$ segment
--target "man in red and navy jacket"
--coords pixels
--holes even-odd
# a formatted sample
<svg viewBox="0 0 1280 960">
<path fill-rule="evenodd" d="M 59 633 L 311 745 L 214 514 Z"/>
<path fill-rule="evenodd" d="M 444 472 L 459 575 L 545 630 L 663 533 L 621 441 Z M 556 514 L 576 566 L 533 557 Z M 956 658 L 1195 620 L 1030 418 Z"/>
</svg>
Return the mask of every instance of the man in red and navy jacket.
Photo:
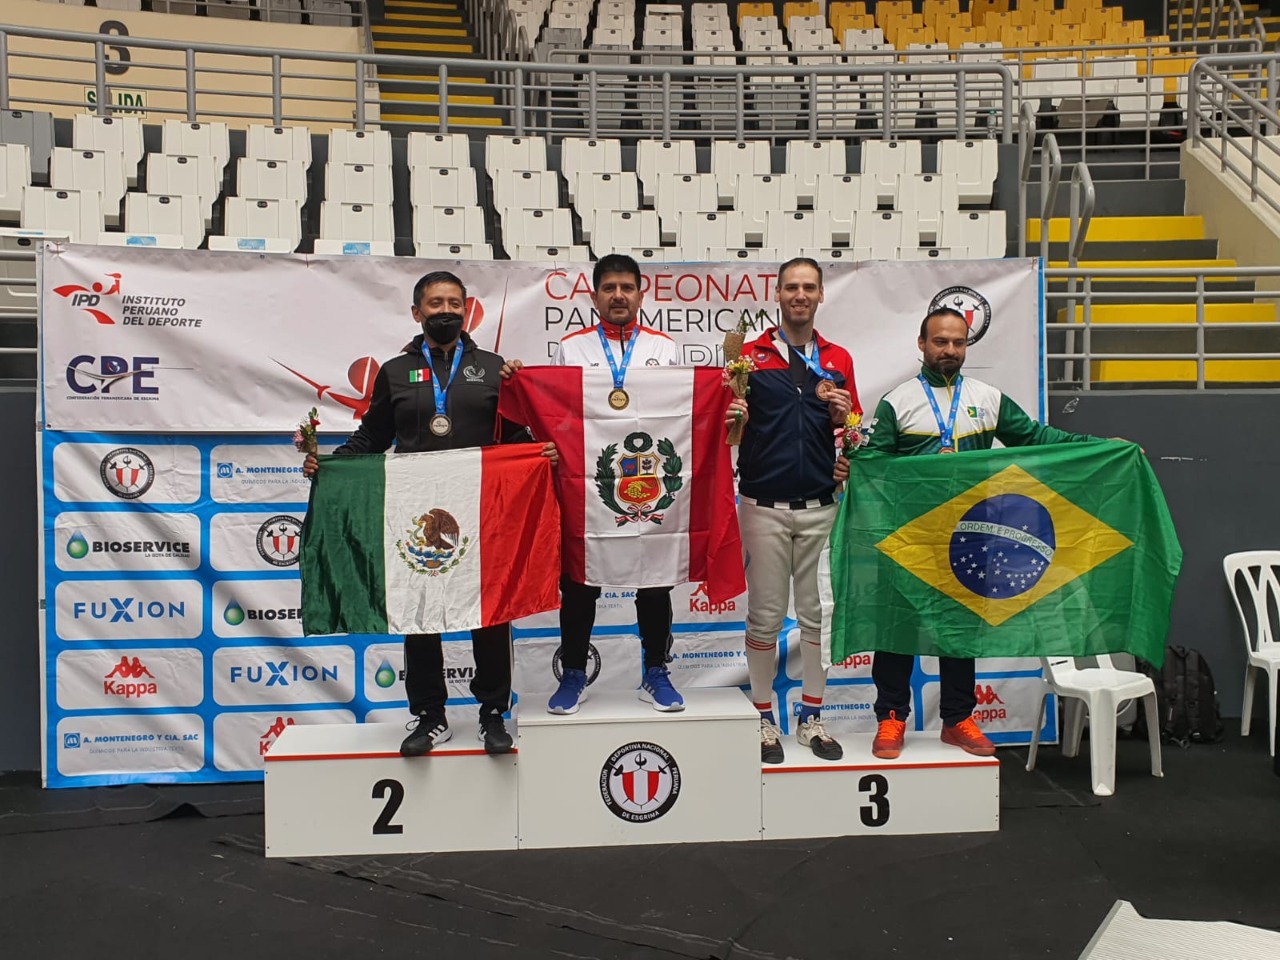
<svg viewBox="0 0 1280 960">
<path fill-rule="evenodd" d="M 783 264 L 778 273 L 776 297 L 782 322 L 743 348 L 756 367 L 749 377 L 748 420 L 739 452 L 739 523 L 748 562 L 746 573 L 748 596 L 746 652 L 753 701 L 761 715 L 761 753 L 763 762 L 780 763 L 784 758 L 772 701 L 777 642 L 794 582 L 794 606 L 800 629 L 802 660 L 802 698 L 797 719 L 797 739 L 821 759 L 840 760 L 843 748 L 826 733 L 819 715 L 827 678 L 821 655 L 822 617 L 818 583 L 818 563 L 836 515 L 836 484 L 847 475 L 847 464 L 841 462 L 842 475 L 837 479 L 836 433 L 851 412 L 860 412 L 850 353 L 818 335 L 813 326 L 816 312 L 823 299 L 822 270 L 814 260 L 800 257 Z"/>
</svg>

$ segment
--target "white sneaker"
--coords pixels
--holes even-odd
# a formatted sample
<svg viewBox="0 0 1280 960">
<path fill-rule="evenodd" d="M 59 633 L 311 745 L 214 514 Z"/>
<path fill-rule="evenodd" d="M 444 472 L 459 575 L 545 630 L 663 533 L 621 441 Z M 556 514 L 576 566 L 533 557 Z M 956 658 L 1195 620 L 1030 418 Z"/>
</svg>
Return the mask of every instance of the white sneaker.
<svg viewBox="0 0 1280 960">
<path fill-rule="evenodd" d="M 762 716 L 760 724 L 761 756 L 762 763 L 777 764 L 782 763 L 785 758 L 779 729 L 765 717 Z"/>
<path fill-rule="evenodd" d="M 843 756 L 843 749 L 836 741 L 827 734 L 819 716 L 814 716 L 798 725 L 797 730 L 797 740 L 803 745 L 809 746 L 816 757 L 830 761 L 840 760 Z"/>
</svg>

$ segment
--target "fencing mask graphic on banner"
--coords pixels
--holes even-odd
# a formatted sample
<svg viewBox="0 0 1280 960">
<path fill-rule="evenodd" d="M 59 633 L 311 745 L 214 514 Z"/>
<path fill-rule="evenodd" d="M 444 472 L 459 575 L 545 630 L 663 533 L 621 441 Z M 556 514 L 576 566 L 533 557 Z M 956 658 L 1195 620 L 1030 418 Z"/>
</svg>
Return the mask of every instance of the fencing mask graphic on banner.
<svg viewBox="0 0 1280 960">
<path fill-rule="evenodd" d="M 46 684 L 45 777 L 49 786 L 260 779 L 261 757 L 280 730 L 292 723 L 390 721 L 406 718 L 393 650 L 402 638 L 382 634 L 303 638 L 295 529 L 305 518 L 309 487 L 289 439 L 300 412 L 318 407 L 325 451 L 360 424 L 381 365 L 418 331 L 409 311 L 413 282 L 432 269 L 451 268 L 467 283 L 466 327 L 479 346 L 532 365 L 546 363 L 562 335 L 594 324 L 589 266 L 508 262 L 438 263 L 404 258 L 269 256 L 49 244 L 42 251 L 41 386 Z M 1041 274 L 1035 260 L 828 265 L 821 332 L 853 353 L 864 407 L 916 370 L 913 342 L 920 320 L 935 300 L 959 309 L 970 321 L 972 346 L 966 366 L 1030 410 L 1040 410 Z M 686 365 L 721 367 L 723 335 L 745 317 L 758 332 L 776 321 L 774 265 L 698 263 L 645 266 L 642 322 L 672 336 Z M 706 583 L 689 582 L 674 591 L 677 685 L 745 684 L 743 638 L 746 598 L 713 596 Z M 606 587 L 593 640 L 605 663 L 593 689 L 633 689 L 640 669 L 632 593 Z M 533 699 L 554 687 L 558 627 L 554 611 L 515 622 L 517 694 Z M 868 729 L 867 668 L 854 664 L 831 675 L 828 726 L 835 733 Z M 1029 740 L 1034 696 L 999 676 L 1027 666 L 988 660 L 979 675 L 1008 704 L 1007 738 Z M 784 655 L 774 687 L 781 715 L 800 694 Z M 144 643 L 127 657 L 65 656 L 130 640 Z M 464 685 L 450 689 L 450 716 L 475 715 Z M 923 669 L 914 686 L 918 717 L 932 680 Z M 123 698 L 100 693 L 104 682 L 137 693 Z M 462 634 L 446 636 L 446 649 L 468 643 Z M 789 620 L 781 650 L 791 648 Z"/>
</svg>

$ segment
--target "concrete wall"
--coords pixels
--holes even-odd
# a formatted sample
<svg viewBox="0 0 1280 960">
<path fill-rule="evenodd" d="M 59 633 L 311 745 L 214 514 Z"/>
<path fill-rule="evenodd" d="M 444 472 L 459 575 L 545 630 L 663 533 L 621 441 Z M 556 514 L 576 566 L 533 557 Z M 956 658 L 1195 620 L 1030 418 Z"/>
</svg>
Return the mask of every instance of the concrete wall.
<svg viewBox="0 0 1280 960">
<path fill-rule="evenodd" d="M 0 473 L 0 542 L 3 547 L 3 562 L 0 566 L 0 611 L 5 612 L 0 625 L 0 771 L 38 769 L 40 757 L 40 666 L 36 600 L 38 588 L 38 492 L 36 484 L 35 395 L 30 390 L 0 390 L 0 443 L 6 466 Z"/>
<path fill-rule="evenodd" d="M 1280 261 L 1280 215 L 1264 203 L 1250 200 L 1248 188 L 1242 180 L 1229 171 L 1222 173 L 1221 164 L 1205 147 L 1195 149 L 1184 143 L 1181 154 L 1181 175 L 1186 183 L 1186 214 L 1203 216 L 1207 236 L 1219 238 L 1219 257 L 1233 259 L 1243 266 L 1276 266 Z M 1256 287 L 1261 290 L 1280 290 L 1280 278 L 1259 278 Z M 1238 155 L 1231 161 L 1242 168 L 1247 161 Z"/>
</svg>

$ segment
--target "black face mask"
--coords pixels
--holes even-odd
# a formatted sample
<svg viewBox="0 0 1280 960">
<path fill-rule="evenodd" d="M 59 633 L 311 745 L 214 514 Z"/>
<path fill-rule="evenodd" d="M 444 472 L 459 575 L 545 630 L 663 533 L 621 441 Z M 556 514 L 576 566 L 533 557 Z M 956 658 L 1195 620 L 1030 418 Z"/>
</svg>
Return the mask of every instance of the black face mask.
<svg viewBox="0 0 1280 960">
<path fill-rule="evenodd" d="M 445 346 L 449 345 L 458 338 L 462 330 L 463 318 L 460 314 L 445 312 L 430 315 L 424 318 L 422 326 L 425 334 L 438 344 Z"/>
</svg>

